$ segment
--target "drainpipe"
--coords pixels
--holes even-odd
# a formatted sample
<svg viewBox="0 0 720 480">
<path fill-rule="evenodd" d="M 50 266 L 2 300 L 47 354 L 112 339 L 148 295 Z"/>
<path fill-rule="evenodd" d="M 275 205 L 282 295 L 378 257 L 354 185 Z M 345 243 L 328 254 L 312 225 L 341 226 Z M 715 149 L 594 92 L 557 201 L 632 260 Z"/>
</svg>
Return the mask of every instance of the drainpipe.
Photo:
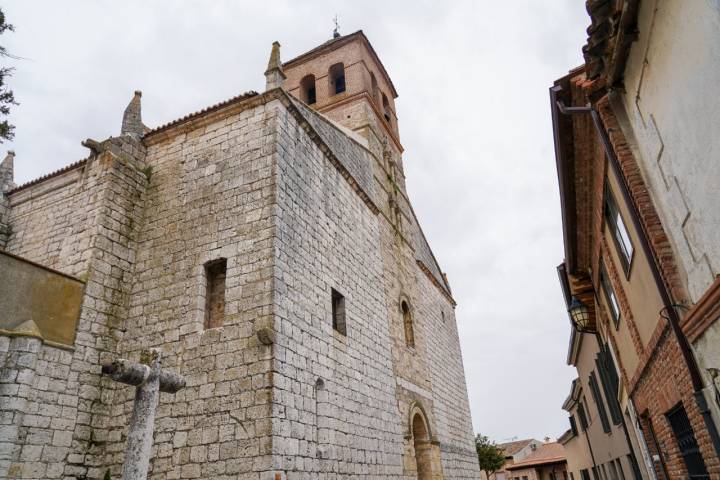
<svg viewBox="0 0 720 480">
<path fill-rule="evenodd" d="M 553 104 L 563 115 L 581 114 L 590 113 L 596 130 L 602 142 L 606 155 L 613 170 L 619 181 L 623 198 L 630 211 L 632 223 L 639 236 L 642 250 L 648 260 L 655 284 L 663 302 L 663 308 L 660 315 L 668 319 L 671 329 L 679 344 L 684 361 L 689 371 L 693 387 L 693 393 L 698 407 L 702 414 L 703 418 L 717 455 L 720 455 L 720 436 L 702 391 L 704 387 L 701 374 L 690 348 L 690 343 L 680 327 L 680 319 L 676 309 L 678 305 L 672 301 L 668 288 L 664 281 L 652 251 L 649 241 L 640 221 L 640 216 L 621 169 L 620 164 L 598 112 L 593 106 L 567 107 L 556 95 L 561 90 L 560 86 L 551 88 L 551 97 Z M 667 311 L 667 317 L 661 314 Z"/>
</svg>

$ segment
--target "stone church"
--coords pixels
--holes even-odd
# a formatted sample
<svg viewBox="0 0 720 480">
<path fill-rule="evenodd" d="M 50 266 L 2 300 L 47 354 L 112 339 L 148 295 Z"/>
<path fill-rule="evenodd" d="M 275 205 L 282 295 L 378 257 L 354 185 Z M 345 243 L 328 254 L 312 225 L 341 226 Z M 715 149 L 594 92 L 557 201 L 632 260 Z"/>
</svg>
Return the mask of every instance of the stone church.
<svg viewBox="0 0 720 480">
<path fill-rule="evenodd" d="M 101 141 L 86 139 L 89 157 L 23 185 L 14 185 L 12 151 L 0 166 L 0 478 L 120 478 L 135 389 L 101 375 L 101 364 L 120 357 L 137 361 L 150 347 L 162 351 L 163 367 L 184 376 L 187 386 L 176 393 L 162 393 L 157 407 L 149 479 L 454 479 L 479 477 L 452 293 L 419 225 L 407 195 L 393 83 L 366 36 L 360 31 L 334 38 L 287 62 L 280 61 L 280 45 L 273 44 L 263 93 L 249 92 L 153 129 L 141 122 L 141 93 L 137 91 L 124 113 L 120 135 Z"/>
</svg>

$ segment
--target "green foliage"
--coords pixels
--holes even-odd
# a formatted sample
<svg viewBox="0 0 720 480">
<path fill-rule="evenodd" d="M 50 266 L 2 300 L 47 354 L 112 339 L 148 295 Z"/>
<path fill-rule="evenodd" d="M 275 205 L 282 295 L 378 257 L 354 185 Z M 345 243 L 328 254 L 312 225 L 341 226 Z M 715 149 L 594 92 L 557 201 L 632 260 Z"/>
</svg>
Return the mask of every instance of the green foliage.
<svg viewBox="0 0 720 480">
<path fill-rule="evenodd" d="M 489 440 L 488 437 L 478 434 L 475 439 L 476 450 L 478 457 L 480 468 L 485 472 L 488 477 L 492 473 L 500 469 L 503 465 L 505 461 L 505 456 L 503 450 L 498 447 L 494 442 Z"/>
<path fill-rule="evenodd" d="M 112 480 L 110 469 L 107 469 L 103 477 L 103 480 Z"/>
<path fill-rule="evenodd" d="M 13 68 L 9 67 L 0 67 L 0 116 L 6 117 L 10 114 L 10 105 L 17 105 L 12 91 L 6 86 L 6 78 L 12 75 Z M 14 136 L 14 125 L 11 125 L 6 118 L 0 120 L 0 144 L 5 140 L 11 140 Z M 13 25 L 7 23 L 5 17 L 4 13 L 0 7 L 0 35 L 7 31 L 14 31 Z M 4 46 L 0 45 L 0 58 L 5 58 L 12 57 Z"/>
</svg>

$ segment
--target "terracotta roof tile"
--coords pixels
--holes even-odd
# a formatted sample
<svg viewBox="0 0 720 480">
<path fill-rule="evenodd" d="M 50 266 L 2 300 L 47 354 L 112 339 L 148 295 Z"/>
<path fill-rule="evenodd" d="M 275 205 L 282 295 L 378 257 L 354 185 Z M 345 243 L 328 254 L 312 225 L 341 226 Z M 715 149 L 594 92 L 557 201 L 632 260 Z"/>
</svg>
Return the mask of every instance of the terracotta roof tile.
<svg viewBox="0 0 720 480">
<path fill-rule="evenodd" d="M 18 186 L 6 193 L 9 195 L 24 189 L 42 182 L 53 177 L 58 176 L 64 173 L 83 166 L 87 163 L 87 158 L 75 162 L 68 165 L 50 173 L 41 176 Z"/>
<path fill-rule="evenodd" d="M 167 123 L 153 129 L 145 133 L 145 137 L 150 136 L 154 134 L 208 113 L 222 108 L 234 102 L 254 97 L 258 95 L 258 92 L 254 91 L 249 91 L 203 109 L 186 115 L 180 118 Z"/>
<path fill-rule="evenodd" d="M 526 439 L 500 444 L 496 445 L 504 451 L 506 456 L 512 456 L 514 455 L 524 448 L 529 444 L 535 440 L 532 439 Z"/>
<path fill-rule="evenodd" d="M 507 467 L 508 470 L 514 470 L 547 464 L 565 462 L 566 460 L 565 450 L 562 444 L 555 442 L 539 445 L 535 451 L 523 459 L 522 461 Z"/>
</svg>

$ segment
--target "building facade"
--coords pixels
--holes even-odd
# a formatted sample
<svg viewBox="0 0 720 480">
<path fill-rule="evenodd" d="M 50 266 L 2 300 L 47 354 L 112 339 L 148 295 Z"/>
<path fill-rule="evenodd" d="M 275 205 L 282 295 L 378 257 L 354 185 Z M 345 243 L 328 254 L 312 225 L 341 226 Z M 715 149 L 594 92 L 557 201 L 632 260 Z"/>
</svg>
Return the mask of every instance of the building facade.
<svg viewBox="0 0 720 480">
<path fill-rule="evenodd" d="M 496 445 L 504 452 L 505 460 L 503 467 L 490 475 L 490 480 L 509 480 L 511 477 L 508 467 L 523 460 L 528 456 L 533 453 L 542 442 L 534 439 L 524 439 L 500 444 Z"/>
<path fill-rule="evenodd" d="M 567 469 L 570 479 L 603 478 L 607 480 L 639 480 L 647 477 L 647 473 L 642 470 L 635 457 L 623 419 L 622 411 L 615 392 L 608 388 L 617 382 L 617 372 L 613 370 L 612 359 L 605 357 L 606 350 L 598 336 L 578 333 L 573 329 L 568 355 L 568 364 L 576 367 L 579 377 L 572 382 L 570 392 L 562 407 L 569 413 L 570 429 L 558 439 L 565 449 L 567 461 Z"/>
<path fill-rule="evenodd" d="M 716 200 L 713 194 L 718 176 L 717 139 L 713 132 L 718 113 L 716 96 L 707 95 L 718 78 L 719 6 L 702 0 L 683 2 L 621 0 L 613 2 L 587 1 L 590 18 L 584 65 L 555 82 L 550 93 L 564 232 L 565 260 L 561 270 L 561 282 L 567 285 L 566 299 L 572 311 L 585 311 L 584 331 L 598 336 L 600 350 L 618 371 L 618 379 L 610 378 L 609 391 L 616 393 L 632 450 L 649 478 L 720 478 L 719 397 L 715 383 L 719 353 L 715 322 L 718 315 L 717 258 L 720 254 Z"/>
<path fill-rule="evenodd" d="M 538 445 L 529 455 L 522 460 L 508 467 L 508 480 L 567 480 L 568 476 L 564 448 L 562 444 L 555 442 L 551 442 Z"/>
<path fill-rule="evenodd" d="M 304 479 L 317 478 L 479 478 L 452 293 L 418 223 L 407 196 L 392 81 L 363 32 L 336 37 L 283 65 L 275 43 L 266 73 L 267 89 L 262 93 L 249 92 L 152 130 L 142 125 L 139 91 L 126 109 L 120 137 L 84 142 L 92 155 L 57 172 L 23 185 L 12 185 L 12 158 L 3 164 L 2 247 L 17 269 L 52 277 L 51 292 L 61 276 L 83 284 L 78 317 L 66 321 L 61 338 L 41 320 L 33 327 L 21 321 L 35 306 L 15 305 L 16 317 L 0 329 L 2 408 L 0 476 L 18 478 L 100 477 L 120 474 L 134 391 L 100 375 L 100 363 L 120 357 L 138 361 L 147 348 L 161 349 L 165 367 L 186 376 L 187 386 L 176 394 L 162 393 L 157 412 L 150 478 Z"/>
</svg>

